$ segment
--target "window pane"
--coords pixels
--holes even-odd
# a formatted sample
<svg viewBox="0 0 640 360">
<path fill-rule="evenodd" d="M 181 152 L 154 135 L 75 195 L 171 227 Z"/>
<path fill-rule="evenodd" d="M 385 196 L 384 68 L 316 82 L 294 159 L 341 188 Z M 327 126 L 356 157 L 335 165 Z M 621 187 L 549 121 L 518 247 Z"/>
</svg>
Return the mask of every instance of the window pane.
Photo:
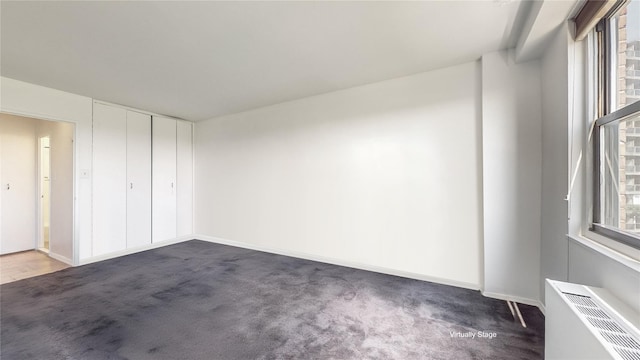
<svg viewBox="0 0 640 360">
<path fill-rule="evenodd" d="M 617 54 L 615 84 L 615 100 L 614 109 L 618 109 L 640 100 L 640 0 L 632 0 L 625 8 L 621 10 L 612 23 L 617 29 L 616 49 L 615 53 Z"/>
<path fill-rule="evenodd" d="M 602 223 L 623 230 L 640 234 L 640 113 L 627 119 L 610 123 L 601 127 L 601 169 L 602 178 L 601 197 Z"/>
</svg>

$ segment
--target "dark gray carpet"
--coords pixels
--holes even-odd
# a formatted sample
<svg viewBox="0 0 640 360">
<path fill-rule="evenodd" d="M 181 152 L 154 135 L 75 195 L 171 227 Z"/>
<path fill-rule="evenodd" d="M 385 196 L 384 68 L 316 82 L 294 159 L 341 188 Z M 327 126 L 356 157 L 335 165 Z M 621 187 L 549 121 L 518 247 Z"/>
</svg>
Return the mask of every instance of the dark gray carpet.
<svg viewBox="0 0 640 360">
<path fill-rule="evenodd" d="M 529 327 L 525 329 L 513 319 L 505 302 L 486 298 L 474 291 L 193 240 L 162 248 L 3 285 L 0 289 L 1 339 L 0 355 L 2 359 L 356 359 L 536 359 L 543 358 L 544 318 L 536 308 L 523 305 L 521 309 Z M 494 338 L 478 337 L 478 331 L 497 334 Z M 474 333 L 474 338 L 457 337 L 458 333 Z"/>
</svg>

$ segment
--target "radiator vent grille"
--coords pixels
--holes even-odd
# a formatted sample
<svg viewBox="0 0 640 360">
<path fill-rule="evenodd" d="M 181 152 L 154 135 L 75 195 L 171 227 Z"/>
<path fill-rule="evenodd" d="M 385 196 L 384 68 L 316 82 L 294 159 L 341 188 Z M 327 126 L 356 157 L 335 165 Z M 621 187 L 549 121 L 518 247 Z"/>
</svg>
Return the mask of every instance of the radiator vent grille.
<svg viewBox="0 0 640 360">
<path fill-rule="evenodd" d="M 608 315 L 605 312 L 598 308 L 586 307 L 578 305 L 576 305 L 576 307 L 579 311 L 581 313 L 586 316 L 595 318 L 600 319 L 610 319 Z"/>
<path fill-rule="evenodd" d="M 628 360 L 640 360 L 640 343 L 621 326 L 614 320 L 595 302 L 588 296 L 567 293 L 563 293 L 564 295 L 584 317 L 593 328 L 596 329 L 605 340 L 617 353 L 621 359 Z"/>
<path fill-rule="evenodd" d="M 576 305 L 581 305 L 583 306 L 595 308 L 599 308 L 596 303 L 592 301 L 590 297 L 586 296 L 577 295 L 566 293 L 564 293 L 567 298 L 571 302 Z"/>
<path fill-rule="evenodd" d="M 588 317 L 587 320 L 596 328 L 600 330 L 606 330 L 611 332 L 620 333 L 624 333 L 625 331 L 615 322 L 611 320 L 598 319 L 596 318 Z"/>
<path fill-rule="evenodd" d="M 636 360 L 640 358 L 638 355 L 638 352 L 629 350 L 624 348 L 618 348 L 617 351 L 621 356 L 624 360 Z"/>
</svg>

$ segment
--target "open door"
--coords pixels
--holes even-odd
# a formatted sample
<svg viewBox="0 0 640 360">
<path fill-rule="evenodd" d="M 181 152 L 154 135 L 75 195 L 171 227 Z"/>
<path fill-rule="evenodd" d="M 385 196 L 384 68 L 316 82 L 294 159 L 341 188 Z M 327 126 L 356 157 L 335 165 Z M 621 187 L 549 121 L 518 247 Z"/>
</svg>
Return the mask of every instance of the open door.
<svg viewBox="0 0 640 360">
<path fill-rule="evenodd" d="M 50 235 L 51 213 L 51 172 L 50 149 L 50 136 L 45 136 L 39 138 L 39 193 L 40 197 L 39 204 L 39 249 L 45 252 L 48 252 L 50 248 Z"/>
</svg>

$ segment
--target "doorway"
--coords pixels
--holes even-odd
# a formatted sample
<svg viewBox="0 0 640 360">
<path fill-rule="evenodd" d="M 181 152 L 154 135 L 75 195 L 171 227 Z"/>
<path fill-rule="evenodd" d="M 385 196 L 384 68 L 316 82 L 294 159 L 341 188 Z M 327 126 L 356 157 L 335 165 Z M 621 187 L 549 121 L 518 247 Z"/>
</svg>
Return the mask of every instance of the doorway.
<svg viewBox="0 0 640 360">
<path fill-rule="evenodd" d="M 50 198 L 51 194 L 51 183 L 50 179 L 51 173 L 50 148 L 50 136 L 44 136 L 39 138 L 39 191 L 40 195 L 39 208 L 39 249 L 44 252 L 48 253 L 50 246 L 51 202 Z"/>
<path fill-rule="evenodd" d="M 53 258 L 69 264 L 73 262 L 73 250 L 74 151 L 75 124 L 61 121 L 51 121 L 0 113 L 0 255 L 38 249 Z"/>
</svg>

